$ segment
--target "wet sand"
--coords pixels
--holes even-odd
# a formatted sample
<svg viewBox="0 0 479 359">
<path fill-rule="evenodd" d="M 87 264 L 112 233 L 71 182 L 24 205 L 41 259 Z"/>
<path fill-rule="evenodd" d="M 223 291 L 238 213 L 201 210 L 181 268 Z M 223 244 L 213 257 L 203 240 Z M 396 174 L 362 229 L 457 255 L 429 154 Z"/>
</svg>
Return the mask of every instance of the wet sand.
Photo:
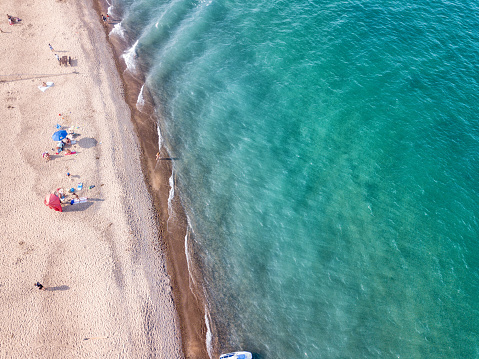
<svg viewBox="0 0 479 359">
<path fill-rule="evenodd" d="M 125 99 L 130 108 L 132 121 L 140 144 L 142 154 L 141 159 L 142 171 L 156 212 L 160 236 L 159 241 L 162 252 L 166 254 L 167 271 L 171 280 L 174 302 L 179 318 L 183 352 L 187 358 L 198 359 L 209 358 L 206 346 L 205 301 L 202 292 L 200 275 L 195 275 L 195 281 L 191 277 L 193 268 L 188 267 L 185 245 L 185 237 L 187 233 L 187 219 L 176 189 L 174 198 L 170 199 L 171 203 L 170 213 L 168 207 L 168 200 L 170 193 L 170 179 L 172 175 L 174 159 L 171 159 L 165 147 L 159 148 L 158 125 L 162 120 L 155 117 L 153 99 L 149 96 L 147 88 L 143 93 L 145 104 L 139 111 L 136 104 L 139 94 L 144 82 L 143 74 L 138 70 L 133 73 L 127 70 L 121 55 L 127 50 L 128 45 L 118 36 L 108 36 L 113 28 L 120 20 L 113 17 L 103 24 L 107 41 L 111 44 L 113 50 L 117 68 L 123 82 Z M 107 13 L 107 2 L 97 0 L 97 11 L 99 15 Z M 156 155 L 159 151 L 161 160 L 157 160 Z M 219 354 L 210 353 L 214 358 Z M 189 238 L 188 242 L 192 243 L 193 239 Z M 188 232 L 188 237 L 193 235 Z"/>
<path fill-rule="evenodd" d="M 173 300 L 176 283 L 166 272 L 171 266 L 162 249 L 163 230 L 142 171 L 145 165 L 141 160 L 144 153 L 131 120 L 131 111 L 125 100 L 125 88 L 117 69 L 112 50 L 106 40 L 101 21 L 91 1 L 53 0 L 21 2 L 10 0 L 0 0 L 4 12 L 22 19 L 19 24 L 9 26 L 6 17 L 0 26 L 0 44 L 3 55 L 0 59 L 0 93 L 3 109 L 1 119 L 0 226 L 2 237 L 0 252 L 0 357 L 24 358 L 113 358 L 183 358 L 180 319 Z M 43 202 L 45 195 L 62 187 L 65 193 L 80 182 L 84 185 L 77 195 L 88 198 L 87 202 L 73 205 L 65 204 L 61 213 L 48 208 Z M 55 144 L 51 137 L 57 124 L 64 128 L 74 128 L 76 143 L 69 148 L 77 153 L 69 156 L 53 154 Z M 55 55 L 71 57 L 71 65 L 60 66 Z M 54 85 L 43 92 L 37 87 L 50 80 Z M 44 150 L 52 154 L 52 159 L 47 162 L 41 157 Z M 38 281 L 44 285 L 45 290 L 40 290 L 33 285 Z"/>
</svg>

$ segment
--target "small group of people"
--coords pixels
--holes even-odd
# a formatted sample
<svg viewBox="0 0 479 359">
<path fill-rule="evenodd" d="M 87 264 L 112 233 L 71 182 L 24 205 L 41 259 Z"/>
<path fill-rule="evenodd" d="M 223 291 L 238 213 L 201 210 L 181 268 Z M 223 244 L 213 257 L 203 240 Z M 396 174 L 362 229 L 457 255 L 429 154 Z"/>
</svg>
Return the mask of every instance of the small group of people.
<svg viewBox="0 0 479 359">
<path fill-rule="evenodd" d="M 62 188 L 58 188 L 55 192 L 54 194 L 55 194 L 59 197 L 60 201 L 62 204 L 71 203 L 71 201 L 78 200 L 80 199 L 78 195 L 79 194 L 76 194 L 73 188 L 66 194 L 64 192 Z M 71 197 L 67 197 L 68 194 Z"/>
<path fill-rule="evenodd" d="M 69 134 L 66 138 L 62 139 L 62 140 L 57 142 L 56 151 L 56 155 L 60 154 L 65 146 L 69 146 L 72 144 L 73 134 Z M 66 152 L 65 155 L 69 155 L 74 154 L 77 152 L 73 152 L 69 149 L 66 149 L 65 152 Z"/>
<path fill-rule="evenodd" d="M 57 142 L 55 149 L 52 149 L 52 151 L 55 151 L 54 155 L 59 155 L 62 151 L 66 151 L 65 152 L 64 156 L 76 154 L 76 151 L 72 151 L 70 148 L 64 149 L 65 146 L 70 146 L 76 142 L 74 140 L 73 142 L 74 133 L 69 133 L 67 137 Z M 47 152 L 43 152 L 42 155 L 43 159 L 48 162 L 51 158 L 51 155 Z"/>
<path fill-rule="evenodd" d="M 21 20 L 20 18 L 12 16 L 8 14 L 7 13 L 7 17 L 8 19 L 9 25 L 12 25 L 20 22 Z"/>
</svg>

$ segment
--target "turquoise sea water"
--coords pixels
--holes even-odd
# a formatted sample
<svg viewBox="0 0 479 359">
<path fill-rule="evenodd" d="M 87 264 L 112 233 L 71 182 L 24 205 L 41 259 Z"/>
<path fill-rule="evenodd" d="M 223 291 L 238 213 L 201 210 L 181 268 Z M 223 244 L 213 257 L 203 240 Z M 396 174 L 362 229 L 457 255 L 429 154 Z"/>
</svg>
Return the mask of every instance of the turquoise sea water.
<svg viewBox="0 0 479 359">
<path fill-rule="evenodd" d="M 112 2 L 111 12 L 122 19 L 110 36 L 123 36 L 133 46 L 124 58 L 132 71 L 145 71 L 146 84 L 155 99 L 163 138 L 174 163 L 179 193 L 187 212 L 203 274 L 213 335 L 218 341 L 219 351 L 248 350 L 265 359 L 298 358 L 479 358 L 479 220 L 479 122 L 476 110 L 479 103 L 479 5 L 470 1 L 379 1 L 251 0 L 247 1 L 119 0 Z"/>
</svg>

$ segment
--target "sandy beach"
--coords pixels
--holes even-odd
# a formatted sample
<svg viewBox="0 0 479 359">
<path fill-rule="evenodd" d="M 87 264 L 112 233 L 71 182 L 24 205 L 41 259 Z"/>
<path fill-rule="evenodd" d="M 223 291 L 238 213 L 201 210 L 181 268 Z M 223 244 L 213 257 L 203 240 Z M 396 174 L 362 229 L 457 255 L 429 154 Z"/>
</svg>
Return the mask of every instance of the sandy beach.
<svg viewBox="0 0 479 359">
<path fill-rule="evenodd" d="M 148 358 L 183 358 L 179 319 L 175 308 L 170 280 L 166 268 L 166 259 L 158 247 L 159 232 L 152 200 L 145 184 L 140 162 L 141 149 L 131 121 L 131 112 L 123 96 L 123 86 L 101 23 L 91 1 L 80 2 L 54 0 L 21 2 L 1 0 L 3 13 L 21 18 L 19 24 L 9 25 L 5 14 L 1 23 L 0 44 L 3 55 L 0 60 L 0 95 L 3 107 L 1 119 L 0 225 L 2 236 L 0 251 L 0 358 Z M 61 187 L 66 194 L 71 187 L 77 189 L 78 183 L 84 183 L 77 195 L 89 198 L 85 203 L 64 206 L 61 214 L 43 204 L 45 196 Z M 56 156 L 52 136 L 58 126 L 74 130 L 76 143 L 67 148 L 77 153 L 66 157 L 63 152 Z M 71 65 L 61 67 L 55 55 L 71 57 Z M 39 88 L 44 81 L 55 83 L 43 92 Z M 53 156 L 46 162 L 41 156 L 46 150 Z M 34 286 L 37 281 L 44 285 L 44 291 Z"/>
</svg>

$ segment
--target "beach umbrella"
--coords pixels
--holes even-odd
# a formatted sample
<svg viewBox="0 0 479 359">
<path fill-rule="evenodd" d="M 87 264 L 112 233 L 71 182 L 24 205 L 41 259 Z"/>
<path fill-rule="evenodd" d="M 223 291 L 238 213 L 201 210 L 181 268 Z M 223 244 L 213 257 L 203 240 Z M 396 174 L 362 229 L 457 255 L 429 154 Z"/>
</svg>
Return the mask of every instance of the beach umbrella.
<svg viewBox="0 0 479 359">
<path fill-rule="evenodd" d="M 52 139 L 55 141 L 60 141 L 67 137 L 68 134 L 67 131 L 63 130 L 59 130 L 61 131 L 57 131 L 52 135 Z"/>
<path fill-rule="evenodd" d="M 62 207 L 61 205 L 60 198 L 54 194 L 47 194 L 43 203 L 52 209 L 53 209 L 56 211 L 62 212 Z"/>
</svg>

